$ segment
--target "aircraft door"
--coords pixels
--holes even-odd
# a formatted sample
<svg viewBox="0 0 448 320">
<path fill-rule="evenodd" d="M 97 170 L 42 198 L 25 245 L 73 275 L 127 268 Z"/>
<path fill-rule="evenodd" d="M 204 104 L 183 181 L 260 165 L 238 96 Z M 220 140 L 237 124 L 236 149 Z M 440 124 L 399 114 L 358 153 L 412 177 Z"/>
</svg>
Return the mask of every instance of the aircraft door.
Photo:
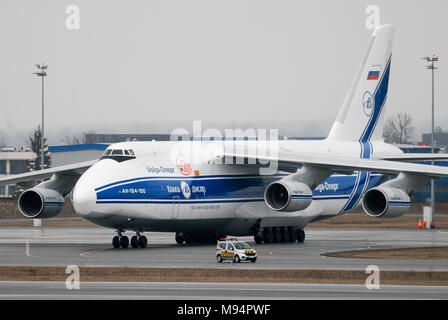
<svg viewBox="0 0 448 320">
<path fill-rule="evenodd" d="M 174 196 L 173 198 L 173 202 L 171 215 L 171 219 L 177 219 L 180 209 L 180 200 L 179 196 Z"/>
</svg>

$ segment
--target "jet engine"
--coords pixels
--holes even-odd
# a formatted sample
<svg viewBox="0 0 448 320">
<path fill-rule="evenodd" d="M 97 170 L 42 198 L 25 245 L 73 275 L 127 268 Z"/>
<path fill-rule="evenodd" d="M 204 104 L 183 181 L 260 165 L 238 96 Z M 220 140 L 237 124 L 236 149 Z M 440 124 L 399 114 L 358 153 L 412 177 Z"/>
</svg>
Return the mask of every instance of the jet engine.
<svg viewBox="0 0 448 320">
<path fill-rule="evenodd" d="M 272 183 L 266 188 L 264 194 L 265 202 L 269 208 L 278 211 L 292 212 L 306 209 L 312 203 L 312 192 L 309 186 L 301 182 L 289 180 L 280 180 Z"/>
<path fill-rule="evenodd" d="M 410 204 L 410 199 L 407 193 L 403 190 L 392 187 L 383 187 L 379 186 L 368 190 L 363 197 L 362 204 L 364 210 L 369 216 L 374 217 L 392 218 L 400 216 L 404 214 L 409 210 Z"/>
<path fill-rule="evenodd" d="M 52 189 L 42 188 L 33 188 L 25 191 L 20 195 L 18 201 L 18 205 L 19 209 L 23 215 L 27 218 L 50 218 L 55 216 L 59 214 L 62 210 L 65 203 L 64 198 L 60 193 Z"/>
</svg>

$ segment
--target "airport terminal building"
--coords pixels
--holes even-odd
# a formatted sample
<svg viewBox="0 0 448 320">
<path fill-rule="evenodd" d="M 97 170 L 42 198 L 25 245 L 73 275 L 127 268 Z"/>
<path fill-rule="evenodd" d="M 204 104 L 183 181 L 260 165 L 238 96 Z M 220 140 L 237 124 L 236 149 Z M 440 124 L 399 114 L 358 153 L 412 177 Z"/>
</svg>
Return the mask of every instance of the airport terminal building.
<svg viewBox="0 0 448 320">
<path fill-rule="evenodd" d="M 28 172 L 27 162 L 36 158 L 36 154 L 27 148 L 2 148 L 0 151 L 0 177 Z M 8 198 L 12 197 L 12 191 L 11 186 L 0 186 L 0 198 Z"/>
</svg>

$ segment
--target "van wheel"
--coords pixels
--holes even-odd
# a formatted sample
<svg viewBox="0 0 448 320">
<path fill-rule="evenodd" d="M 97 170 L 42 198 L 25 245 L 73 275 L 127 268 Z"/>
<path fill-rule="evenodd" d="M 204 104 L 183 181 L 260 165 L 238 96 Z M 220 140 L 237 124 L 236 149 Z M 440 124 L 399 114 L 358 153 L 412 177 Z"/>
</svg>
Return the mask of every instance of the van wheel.
<svg viewBox="0 0 448 320">
<path fill-rule="evenodd" d="M 217 257 L 217 261 L 218 263 L 222 263 L 223 259 L 222 259 L 221 255 L 218 255 Z"/>
<path fill-rule="evenodd" d="M 241 260 L 238 255 L 235 255 L 234 260 L 235 263 L 240 263 Z"/>
</svg>

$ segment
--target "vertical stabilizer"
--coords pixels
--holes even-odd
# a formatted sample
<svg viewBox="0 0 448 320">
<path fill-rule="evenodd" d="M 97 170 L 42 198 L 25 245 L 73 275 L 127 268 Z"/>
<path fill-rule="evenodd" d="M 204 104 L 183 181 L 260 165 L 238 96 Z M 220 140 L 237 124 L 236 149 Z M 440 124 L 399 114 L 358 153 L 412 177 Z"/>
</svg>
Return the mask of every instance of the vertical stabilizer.
<svg viewBox="0 0 448 320">
<path fill-rule="evenodd" d="M 370 46 L 366 56 L 357 72 L 353 83 L 345 99 L 337 118 L 332 127 L 327 140 L 350 141 L 355 141 L 366 142 L 370 140 L 382 140 L 382 136 L 384 117 L 384 108 L 387 98 L 392 48 L 394 33 L 394 25 L 383 25 L 376 28 L 373 34 Z"/>
</svg>

